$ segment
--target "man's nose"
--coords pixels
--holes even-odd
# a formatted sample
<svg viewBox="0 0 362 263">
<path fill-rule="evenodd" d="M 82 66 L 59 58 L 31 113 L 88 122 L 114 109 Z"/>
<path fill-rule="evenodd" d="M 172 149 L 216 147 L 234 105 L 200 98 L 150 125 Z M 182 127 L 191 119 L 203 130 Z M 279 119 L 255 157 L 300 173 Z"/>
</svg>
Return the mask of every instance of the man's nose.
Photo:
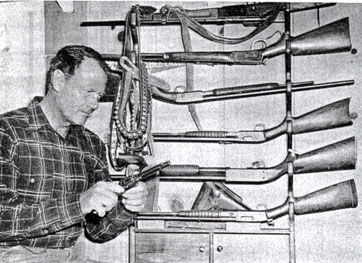
<svg viewBox="0 0 362 263">
<path fill-rule="evenodd" d="M 90 98 L 88 102 L 89 107 L 93 108 L 91 109 L 94 110 L 98 109 L 99 105 L 100 96 L 97 94 L 93 94 L 95 95 L 90 96 Z"/>
</svg>

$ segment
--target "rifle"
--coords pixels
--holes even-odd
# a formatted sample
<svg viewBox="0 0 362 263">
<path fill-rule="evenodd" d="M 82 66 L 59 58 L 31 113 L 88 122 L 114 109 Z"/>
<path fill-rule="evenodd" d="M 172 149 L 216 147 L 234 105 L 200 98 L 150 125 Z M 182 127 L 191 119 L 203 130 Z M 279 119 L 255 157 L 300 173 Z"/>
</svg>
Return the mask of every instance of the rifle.
<svg viewBox="0 0 362 263">
<path fill-rule="evenodd" d="M 170 84 L 164 80 L 149 74 L 148 77 L 150 85 L 152 89 L 152 97 L 167 103 L 178 104 L 200 103 L 214 101 L 262 96 L 281 94 L 286 92 L 286 85 L 273 82 L 238 86 L 222 88 L 218 88 L 210 90 L 181 91 L 173 92 L 169 91 L 171 88 Z M 347 80 L 319 83 L 315 84 L 314 81 L 310 81 L 296 82 L 292 83 L 292 92 L 297 92 L 344 86 L 354 85 L 355 81 L 351 79 Z M 116 92 L 115 90 L 120 80 L 120 76 L 117 74 L 110 74 L 111 76 L 110 80 L 107 84 L 106 93 L 100 100 L 102 102 L 113 102 Z M 105 60 L 112 60 L 116 59 L 120 60 L 120 56 L 109 54 L 102 55 Z"/>
<path fill-rule="evenodd" d="M 279 40 L 271 46 L 257 50 L 236 51 L 226 52 L 213 52 L 209 51 L 201 52 L 178 52 L 156 53 L 143 53 L 142 56 L 144 62 L 170 62 L 193 63 L 243 65 L 258 65 L 263 64 L 266 60 L 283 54 L 290 51 L 293 56 L 324 54 L 342 52 L 346 52 L 351 50 L 351 46 L 349 30 L 349 19 L 347 17 L 297 36 L 288 38 L 284 33 Z M 287 51 L 287 41 L 290 45 Z"/>
<path fill-rule="evenodd" d="M 153 133 L 153 137 L 154 141 L 180 142 L 208 142 L 231 143 L 259 143 L 268 141 L 277 137 L 287 132 L 287 118 L 282 123 L 272 128 L 264 130 L 243 131 L 243 130 L 235 132 L 219 131 L 191 131 L 183 133 Z M 298 134 L 336 128 L 351 125 L 353 124 L 351 118 L 356 118 L 356 113 L 349 113 L 350 97 L 342 100 L 329 104 L 306 113 L 300 116 L 291 118 L 293 126 L 292 133 L 294 134 Z"/>
<path fill-rule="evenodd" d="M 246 4 L 226 6 L 215 8 L 196 9 L 192 10 L 184 9 L 183 10 L 189 17 L 201 24 L 232 24 L 241 23 L 245 26 L 257 26 L 267 18 L 270 13 L 278 7 L 281 11 L 286 9 L 286 3 L 246 3 Z M 159 12 L 155 12 L 158 10 L 151 6 L 140 6 L 141 11 L 140 22 L 144 26 L 159 26 L 179 24 L 180 22 L 176 14 L 170 11 L 170 7 L 166 5 L 161 8 Z M 295 12 L 332 6 L 336 3 L 289 3 L 291 12 Z M 112 30 L 116 26 L 125 26 L 125 20 L 109 20 L 107 21 L 87 21 L 80 24 L 82 27 L 91 26 L 111 26 Z M 281 18 L 274 22 L 283 22 Z"/>
<path fill-rule="evenodd" d="M 355 169 L 356 161 L 356 145 L 355 138 L 352 137 L 302 154 L 297 154 L 289 153 L 285 160 L 276 166 L 264 168 L 255 167 L 241 168 L 219 167 L 200 167 L 196 165 L 171 165 L 160 171 L 160 177 L 166 180 L 220 181 L 225 182 L 250 183 L 256 184 L 259 183 L 267 183 L 276 180 L 288 172 L 288 163 L 293 161 L 294 174 L 298 174 Z"/>
<path fill-rule="evenodd" d="M 151 84 L 152 88 L 152 96 L 157 99 L 168 103 L 179 104 L 200 103 L 221 100 L 241 98 L 280 94 L 286 92 L 286 86 L 276 83 L 263 83 L 261 84 L 256 84 L 222 88 L 204 91 L 196 90 L 197 91 L 179 92 L 170 92 Z M 354 80 L 345 80 L 341 81 L 329 82 L 314 84 L 314 81 L 309 81 L 292 83 L 292 91 L 295 92 L 326 88 L 330 88 L 354 84 Z"/>
<path fill-rule="evenodd" d="M 273 224 L 273 220 L 288 214 L 289 210 L 289 203 L 291 202 L 288 198 L 283 204 L 277 207 L 263 211 L 259 210 L 241 211 L 191 211 L 169 212 L 138 213 L 136 220 L 173 220 L 196 221 L 212 221 L 233 222 L 256 223 L 264 223 Z M 341 182 L 313 192 L 301 197 L 296 197 L 294 201 L 294 214 L 299 215 L 310 214 L 357 207 L 358 203 L 358 199 L 355 182 L 352 178 L 351 180 Z"/>
</svg>

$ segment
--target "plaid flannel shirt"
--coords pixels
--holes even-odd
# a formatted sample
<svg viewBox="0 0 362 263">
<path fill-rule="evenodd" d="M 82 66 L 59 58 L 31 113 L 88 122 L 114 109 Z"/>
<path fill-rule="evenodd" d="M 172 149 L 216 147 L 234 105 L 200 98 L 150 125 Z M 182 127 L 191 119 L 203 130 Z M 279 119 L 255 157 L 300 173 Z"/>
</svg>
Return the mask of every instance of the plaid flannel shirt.
<svg viewBox="0 0 362 263">
<path fill-rule="evenodd" d="M 125 210 L 121 202 L 103 218 L 98 222 L 87 221 L 81 211 L 79 198 L 81 193 L 87 190 L 98 181 L 110 179 L 107 166 L 105 146 L 97 135 L 81 126 L 71 126 L 65 139 L 60 136 L 50 125 L 36 98 L 26 107 L 4 114 L 0 118 L 0 246 L 26 245 L 35 247 L 54 248 L 61 248 L 73 246 L 85 226 L 86 234 L 95 241 L 103 242 L 113 238 L 128 227 L 133 221 L 133 214 Z"/>
</svg>

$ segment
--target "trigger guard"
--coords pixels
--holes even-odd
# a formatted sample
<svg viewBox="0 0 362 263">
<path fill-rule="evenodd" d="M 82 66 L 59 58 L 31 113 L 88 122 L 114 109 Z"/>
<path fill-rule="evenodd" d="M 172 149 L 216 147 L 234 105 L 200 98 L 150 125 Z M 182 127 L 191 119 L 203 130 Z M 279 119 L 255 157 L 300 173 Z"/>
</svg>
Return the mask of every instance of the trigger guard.
<svg viewBox="0 0 362 263">
<path fill-rule="evenodd" d="M 266 48 L 268 46 L 266 41 L 262 39 L 257 39 L 259 40 L 254 40 L 251 45 L 251 50 L 255 50 L 255 45 L 259 43 L 262 43 L 262 48 L 260 49 Z"/>
</svg>

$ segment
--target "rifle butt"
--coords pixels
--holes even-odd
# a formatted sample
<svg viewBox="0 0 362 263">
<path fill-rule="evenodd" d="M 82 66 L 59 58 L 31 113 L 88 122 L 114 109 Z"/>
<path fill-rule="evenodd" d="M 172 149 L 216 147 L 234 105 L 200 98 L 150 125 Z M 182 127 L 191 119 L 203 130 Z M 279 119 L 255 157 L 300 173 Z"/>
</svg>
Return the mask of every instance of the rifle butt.
<svg viewBox="0 0 362 263">
<path fill-rule="evenodd" d="M 342 127 L 352 125 L 353 123 L 350 112 L 349 113 L 350 97 L 342 100 L 326 105 L 304 114 L 298 117 L 293 118 L 293 134 L 299 134 L 304 133 L 324 130 Z M 279 136 L 286 133 L 287 127 L 286 119 L 281 124 L 271 129 L 265 130 L 265 136 L 266 140 L 270 140 Z"/>
<path fill-rule="evenodd" d="M 345 126 L 352 125 L 353 123 L 349 112 L 350 98 L 348 98 L 332 103 L 305 114 L 294 119 L 293 124 L 293 133 L 296 134 L 323 130 L 337 128 Z"/>
<path fill-rule="evenodd" d="M 356 187 L 355 183 L 353 179 L 344 181 L 313 192 L 301 197 L 296 197 L 295 200 L 294 213 L 297 215 L 302 215 L 307 214 L 324 212 L 344 209 L 349 208 L 353 208 L 357 207 L 358 203 L 358 199 Z M 268 218 L 276 219 L 287 214 L 289 209 L 288 199 L 284 204 L 278 207 L 266 211 Z"/>
<path fill-rule="evenodd" d="M 349 21 L 348 17 L 347 17 L 334 22 L 313 30 L 298 36 L 291 39 L 291 46 L 292 54 L 296 56 L 301 55 L 306 55 L 323 54 L 341 52 L 347 52 L 351 50 L 351 46 L 349 26 Z"/>
<path fill-rule="evenodd" d="M 294 172 L 298 174 L 331 171 L 346 170 L 351 169 L 355 169 L 356 163 L 356 144 L 355 137 L 351 137 L 349 138 L 317 149 L 316 149 L 306 153 L 299 155 L 294 162 Z"/>
<path fill-rule="evenodd" d="M 351 180 L 345 181 L 325 188 L 311 193 L 303 197 L 296 198 L 295 213 L 298 215 L 314 213 L 330 211 L 343 209 L 350 208 L 355 208 L 358 204 L 357 190 L 356 189 L 355 181 L 353 179 Z"/>
<path fill-rule="evenodd" d="M 347 52 L 351 50 L 351 46 L 349 26 L 349 19 L 347 17 L 315 29 L 295 37 L 290 37 L 289 40 L 291 44 L 291 54 L 295 56 L 304 55 L 312 55 L 334 53 L 343 52 Z M 274 57 L 283 54 L 286 50 L 287 35 L 283 35 L 283 37 L 276 43 L 262 50 L 264 59 Z"/>
</svg>

